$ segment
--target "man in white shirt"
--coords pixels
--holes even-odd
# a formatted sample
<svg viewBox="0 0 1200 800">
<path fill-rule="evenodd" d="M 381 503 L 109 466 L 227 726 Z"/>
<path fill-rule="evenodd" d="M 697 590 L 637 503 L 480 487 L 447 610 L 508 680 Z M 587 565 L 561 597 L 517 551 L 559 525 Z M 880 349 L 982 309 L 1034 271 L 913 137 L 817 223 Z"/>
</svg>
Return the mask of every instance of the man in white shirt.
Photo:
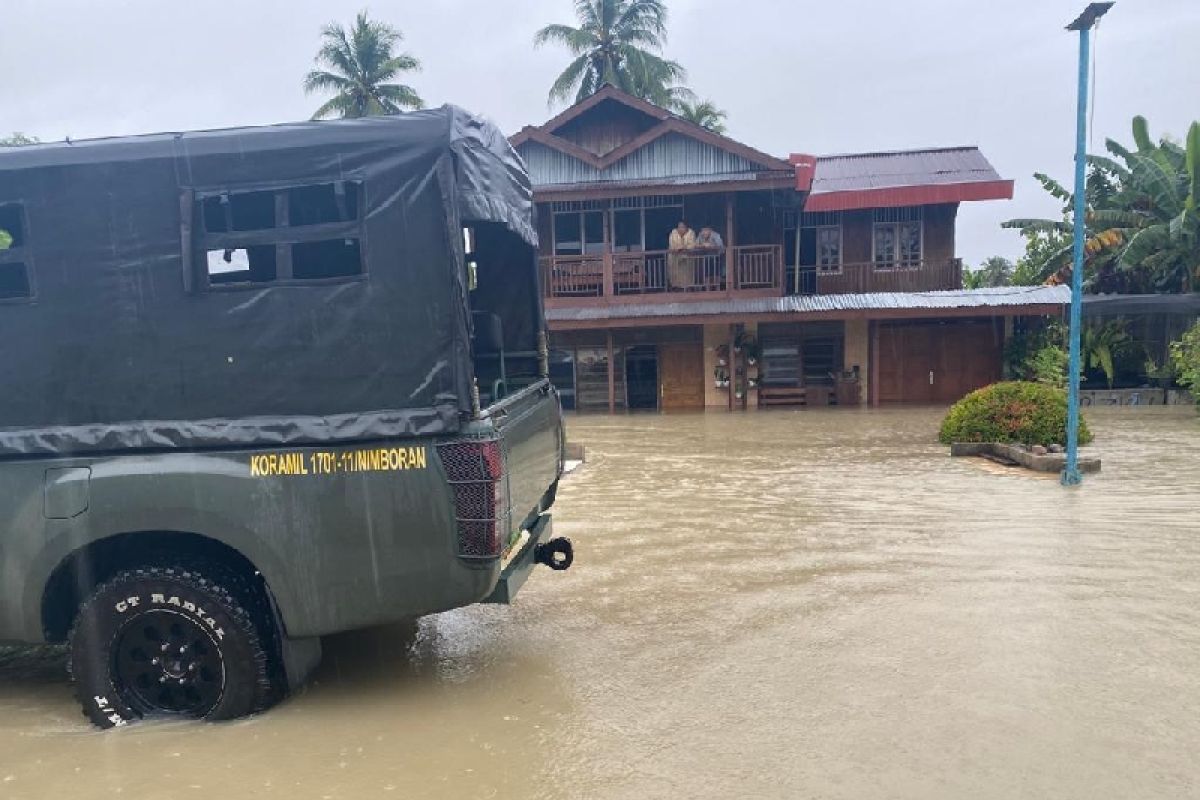
<svg viewBox="0 0 1200 800">
<path fill-rule="evenodd" d="M 696 240 L 696 246 L 701 249 L 706 250 L 714 250 L 723 249 L 725 245 L 721 236 L 710 226 L 703 226 Z"/>
</svg>

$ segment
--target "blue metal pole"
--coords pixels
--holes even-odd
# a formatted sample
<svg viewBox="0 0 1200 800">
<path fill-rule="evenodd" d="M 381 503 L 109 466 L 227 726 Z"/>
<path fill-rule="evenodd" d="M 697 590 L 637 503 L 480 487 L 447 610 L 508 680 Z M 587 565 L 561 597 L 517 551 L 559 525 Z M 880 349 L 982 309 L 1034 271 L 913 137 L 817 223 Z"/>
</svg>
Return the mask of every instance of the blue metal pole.
<svg viewBox="0 0 1200 800">
<path fill-rule="evenodd" d="M 1066 464 L 1060 480 L 1064 486 L 1079 485 L 1083 480 L 1077 464 L 1078 451 L 1081 317 L 1085 227 L 1085 206 L 1086 126 L 1088 87 L 1088 71 L 1090 44 L 1090 25 L 1079 29 L 1080 38 L 1077 113 L 1077 135 L 1075 161 L 1075 183 L 1074 194 L 1072 296 L 1069 338 L 1069 378 Z"/>
</svg>

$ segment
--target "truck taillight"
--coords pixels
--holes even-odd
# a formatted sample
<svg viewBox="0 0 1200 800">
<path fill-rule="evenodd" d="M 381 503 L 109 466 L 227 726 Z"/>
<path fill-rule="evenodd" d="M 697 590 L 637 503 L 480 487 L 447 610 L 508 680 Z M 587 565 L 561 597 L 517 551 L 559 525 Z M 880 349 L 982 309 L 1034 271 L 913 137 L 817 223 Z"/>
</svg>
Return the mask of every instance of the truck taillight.
<svg viewBox="0 0 1200 800">
<path fill-rule="evenodd" d="M 501 555 L 509 519 L 503 451 L 499 440 L 463 440 L 437 446 L 439 456 L 454 494 L 455 500 L 459 555 L 465 558 L 490 559 Z"/>
</svg>

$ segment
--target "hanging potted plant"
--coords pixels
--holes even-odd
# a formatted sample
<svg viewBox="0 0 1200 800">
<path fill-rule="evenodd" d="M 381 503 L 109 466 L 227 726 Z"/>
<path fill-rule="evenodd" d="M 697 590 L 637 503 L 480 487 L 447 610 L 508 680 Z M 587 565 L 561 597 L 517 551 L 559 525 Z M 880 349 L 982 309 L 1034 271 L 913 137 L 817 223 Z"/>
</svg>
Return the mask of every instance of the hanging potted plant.
<svg viewBox="0 0 1200 800">
<path fill-rule="evenodd" d="M 748 366 L 756 366 L 761 359 L 761 344 L 755 337 L 749 336 L 743 346 L 746 353 Z"/>
</svg>

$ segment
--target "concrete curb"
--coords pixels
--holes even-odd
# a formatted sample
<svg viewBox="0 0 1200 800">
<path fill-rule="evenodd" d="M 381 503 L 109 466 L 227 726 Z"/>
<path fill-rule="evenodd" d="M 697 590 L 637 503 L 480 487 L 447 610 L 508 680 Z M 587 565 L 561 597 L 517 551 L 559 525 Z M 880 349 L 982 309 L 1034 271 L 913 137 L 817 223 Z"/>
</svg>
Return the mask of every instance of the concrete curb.
<svg viewBox="0 0 1200 800">
<path fill-rule="evenodd" d="M 991 442 L 978 443 L 972 442 L 956 442 L 951 444 L 950 456 L 954 457 L 991 455 L 1012 461 L 1028 469 L 1039 472 L 1054 473 L 1061 472 L 1065 466 L 1066 456 L 1062 453 L 1049 453 L 1042 455 L 1035 454 L 1019 445 Z M 1078 467 L 1081 473 L 1095 473 L 1101 471 L 1101 460 L 1097 457 L 1080 457 L 1078 461 Z"/>
</svg>

